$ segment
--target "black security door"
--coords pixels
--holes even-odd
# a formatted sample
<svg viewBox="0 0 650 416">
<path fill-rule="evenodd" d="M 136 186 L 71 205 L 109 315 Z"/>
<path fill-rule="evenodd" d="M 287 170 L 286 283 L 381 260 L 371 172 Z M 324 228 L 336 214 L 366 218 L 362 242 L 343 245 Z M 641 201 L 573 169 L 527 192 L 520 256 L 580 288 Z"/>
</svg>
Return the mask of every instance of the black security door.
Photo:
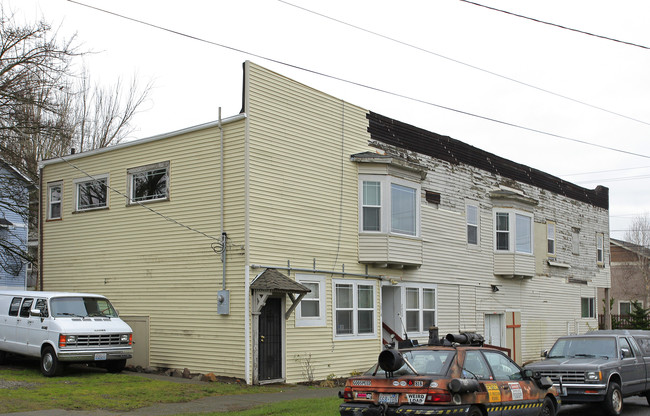
<svg viewBox="0 0 650 416">
<path fill-rule="evenodd" d="M 268 298 L 264 307 L 261 309 L 259 321 L 259 380 L 261 381 L 282 379 L 282 322 L 281 299 L 277 298 Z"/>
</svg>

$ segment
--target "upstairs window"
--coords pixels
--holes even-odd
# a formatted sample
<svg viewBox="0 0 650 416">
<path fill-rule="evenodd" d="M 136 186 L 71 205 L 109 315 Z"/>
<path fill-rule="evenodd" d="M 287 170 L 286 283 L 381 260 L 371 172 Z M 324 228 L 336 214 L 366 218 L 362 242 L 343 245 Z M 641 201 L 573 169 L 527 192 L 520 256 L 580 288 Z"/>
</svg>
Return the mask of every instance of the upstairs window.
<svg viewBox="0 0 650 416">
<path fill-rule="evenodd" d="M 420 185 L 404 180 L 388 176 L 372 175 L 361 175 L 360 180 L 360 193 L 359 197 L 360 203 L 360 232 L 388 233 L 412 236 L 417 236 L 419 232 L 419 210 L 418 197 L 420 190 Z"/>
<path fill-rule="evenodd" d="M 102 175 L 97 177 L 80 179 L 75 180 L 76 192 L 76 211 L 81 211 L 104 208 L 107 207 L 108 197 L 107 188 L 108 190 L 108 175 Z"/>
<path fill-rule="evenodd" d="M 533 218 L 531 214 L 523 213 L 510 210 L 495 210 L 494 222 L 495 224 L 495 251 L 505 251 L 519 253 L 532 254 L 533 244 Z"/>
<path fill-rule="evenodd" d="M 381 183 L 376 181 L 363 181 L 362 210 L 363 222 L 362 231 L 381 231 Z"/>
<path fill-rule="evenodd" d="M 555 256 L 556 254 L 555 241 L 555 236 L 556 224 L 553 222 L 548 221 L 550 222 L 547 222 L 547 252 L 549 256 Z"/>
<path fill-rule="evenodd" d="M 130 203 L 139 203 L 147 201 L 169 200 L 169 161 L 133 168 L 127 170 L 129 199 Z"/>
<path fill-rule="evenodd" d="M 48 184 L 47 192 L 48 208 L 47 219 L 61 219 L 62 209 L 62 182 L 56 182 Z"/>
<path fill-rule="evenodd" d="M 597 243 L 597 265 L 600 266 L 604 266 L 604 234 L 602 233 L 597 233 L 596 237 Z"/>
<path fill-rule="evenodd" d="M 466 208 L 467 235 L 467 243 L 470 245 L 478 245 L 479 216 L 478 206 L 474 205 L 467 205 Z"/>
</svg>

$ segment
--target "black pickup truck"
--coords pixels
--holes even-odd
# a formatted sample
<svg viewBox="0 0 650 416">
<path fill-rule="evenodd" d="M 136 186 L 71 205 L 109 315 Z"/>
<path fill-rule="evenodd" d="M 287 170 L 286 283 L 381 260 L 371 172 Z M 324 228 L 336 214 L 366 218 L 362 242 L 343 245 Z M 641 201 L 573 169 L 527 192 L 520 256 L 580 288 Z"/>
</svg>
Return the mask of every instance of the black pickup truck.
<svg viewBox="0 0 650 416">
<path fill-rule="evenodd" d="M 630 330 L 602 330 L 593 331 L 583 335 L 572 335 L 558 338 L 551 350 L 543 353 L 544 360 L 528 364 L 525 368 L 549 377 L 559 391 L 563 404 L 603 402 L 607 414 L 614 416 L 621 415 L 623 404 L 623 397 L 634 396 L 645 396 L 650 406 L 650 331 Z"/>
</svg>

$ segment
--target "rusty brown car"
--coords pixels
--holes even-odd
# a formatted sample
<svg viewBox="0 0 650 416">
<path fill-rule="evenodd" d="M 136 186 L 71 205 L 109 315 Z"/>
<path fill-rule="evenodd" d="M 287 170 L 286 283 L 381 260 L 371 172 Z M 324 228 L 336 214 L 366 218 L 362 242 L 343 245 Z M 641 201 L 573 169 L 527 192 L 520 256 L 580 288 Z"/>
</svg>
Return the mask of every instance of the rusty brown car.
<svg viewBox="0 0 650 416">
<path fill-rule="evenodd" d="M 561 402 L 551 380 L 538 374 L 521 368 L 503 352 L 483 346 L 483 337 L 475 333 L 449 334 L 443 339 L 437 339 L 437 332 L 433 332 L 427 344 L 420 346 L 412 342 L 402 342 L 388 347 L 380 353 L 377 364 L 363 375 L 351 377 L 346 382 L 345 388 L 339 394 L 344 400 L 339 409 L 341 416 L 429 415 L 510 416 L 553 416 L 558 412 Z"/>
</svg>

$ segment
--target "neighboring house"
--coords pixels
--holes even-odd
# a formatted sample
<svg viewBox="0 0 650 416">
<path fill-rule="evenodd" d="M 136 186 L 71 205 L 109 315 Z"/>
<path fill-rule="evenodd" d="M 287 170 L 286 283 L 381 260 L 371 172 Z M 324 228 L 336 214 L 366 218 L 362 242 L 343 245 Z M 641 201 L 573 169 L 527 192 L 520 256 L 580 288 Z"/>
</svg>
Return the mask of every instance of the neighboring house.
<svg viewBox="0 0 650 416">
<path fill-rule="evenodd" d="M 15 168 L 0 158 L 0 288 L 15 288 L 26 289 L 28 263 L 25 259 L 28 248 L 28 227 L 29 193 L 32 183 Z"/>
<path fill-rule="evenodd" d="M 611 290 L 609 296 L 612 300 L 612 314 L 627 316 L 633 310 L 632 303 L 637 302 L 644 308 L 650 307 L 647 302 L 650 280 L 650 276 L 647 283 L 644 275 L 650 275 L 650 249 L 622 240 L 610 239 Z M 604 290 L 599 290 L 598 297 L 601 311 L 603 307 L 605 296 Z"/>
<path fill-rule="evenodd" d="M 167 134 L 42 162 L 42 280 L 44 289 L 97 292 L 108 296 L 135 330 L 136 364 L 180 368 L 242 378 L 250 383 L 341 376 L 370 368 L 388 335 L 384 327 L 426 342 L 429 326 L 438 326 L 441 334 L 469 331 L 484 333 L 489 343 L 509 348 L 519 363 L 536 357 L 560 335 L 585 331 L 597 325 L 596 288 L 609 287 L 608 188 L 589 190 L 460 142 L 360 108 L 248 62 L 244 63 L 243 113 L 225 119 Z"/>
</svg>

